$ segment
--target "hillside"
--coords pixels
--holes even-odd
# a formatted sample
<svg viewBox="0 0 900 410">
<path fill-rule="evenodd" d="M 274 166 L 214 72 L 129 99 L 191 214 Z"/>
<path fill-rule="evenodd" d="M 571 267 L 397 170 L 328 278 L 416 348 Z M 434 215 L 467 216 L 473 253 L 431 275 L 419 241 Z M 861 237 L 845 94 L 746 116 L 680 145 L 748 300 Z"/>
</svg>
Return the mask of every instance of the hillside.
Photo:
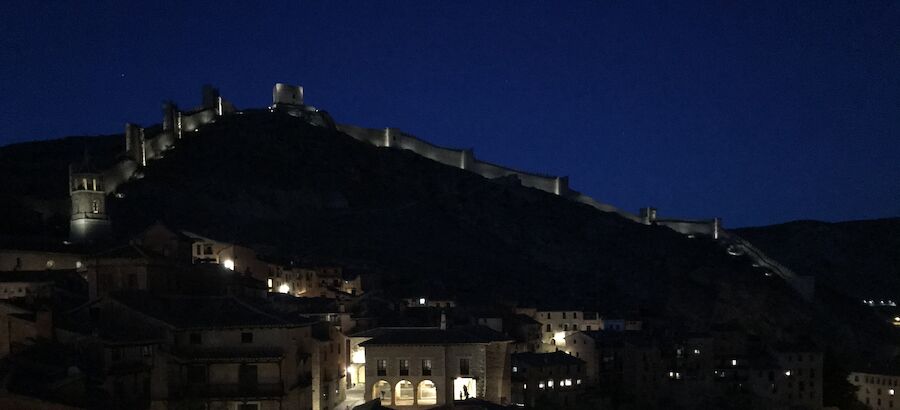
<svg viewBox="0 0 900 410">
<path fill-rule="evenodd" d="M 900 299 L 900 218 L 832 223 L 813 221 L 798 221 L 777 225 L 740 229 L 738 233 L 775 258 L 801 274 L 815 276 L 820 285 L 830 287 L 856 299 Z"/>
<path fill-rule="evenodd" d="M 755 270 L 745 258 L 730 256 L 713 240 L 688 238 L 663 227 L 646 226 L 537 190 L 522 187 L 510 179 L 491 180 L 399 150 L 376 148 L 332 130 L 311 126 L 297 118 L 262 111 L 224 117 L 182 140 L 164 158 L 151 162 L 140 178 L 120 187 L 121 198 L 110 197 L 109 209 L 115 228 L 123 239 L 157 220 L 221 240 L 248 244 L 270 257 L 362 261 L 382 268 L 387 290 L 396 297 L 429 292 L 452 293 L 464 302 L 483 303 L 505 300 L 528 304 L 581 306 L 603 312 L 641 311 L 657 320 L 687 330 L 704 330 L 712 323 L 735 322 L 768 341 L 816 338 L 847 360 L 855 356 L 888 357 L 893 353 L 885 343 L 894 339 L 874 317 L 848 303 L 803 303 L 784 282 Z M 66 205 L 65 162 L 79 159 L 84 148 L 71 146 L 88 144 L 99 161 L 113 160 L 121 137 L 98 137 L 16 145 L 0 148 L 0 179 L 18 188 L 8 194 L 25 208 L 10 212 L 33 212 L 29 196 Z M 64 209 L 54 217 L 45 213 L 45 223 L 30 221 L 0 227 L 0 234 L 60 234 L 59 222 L 67 217 Z"/>
</svg>

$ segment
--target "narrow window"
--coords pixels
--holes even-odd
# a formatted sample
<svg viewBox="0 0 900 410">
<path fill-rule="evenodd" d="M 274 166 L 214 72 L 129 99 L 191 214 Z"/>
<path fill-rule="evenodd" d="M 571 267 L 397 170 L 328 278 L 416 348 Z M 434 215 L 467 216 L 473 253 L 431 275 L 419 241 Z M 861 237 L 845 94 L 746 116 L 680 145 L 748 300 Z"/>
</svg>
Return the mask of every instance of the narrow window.
<svg viewBox="0 0 900 410">
<path fill-rule="evenodd" d="M 399 373 L 401 376 L 405 376 L 409 375 L 409 360 L 405 359 L 400 359 L 399 362 Z"/>
<path fill-rule="evenodd" d="M 380 376 L 385 376 L 386 374 L 387 361 L 385 360 L 378 360 L 376 361 L 377 369 L 377 375 Z"/>
<path fill-rule="evenodd" d="M 428 376 L 432 375 L 432 363 L 431 359 L 423 359 L 422 362 L 422 375 L 424 376 Z"/>
<path fill-rule="evenodd" d="M 547 332 L 551 332 L 552 331 L 551 324 L 546 324 L 546 330 Z"/>
<path fill-rule="evenodd" d="M 461 358 L 459 362 L 459 371 L 460 375 L 469 375 L 470 373 L 470 359 L 466 358 Z"/>
<path fill-rule="evenodd" d="M 97 200 L 92 200 L 91 203 L 91 209 L 92 213 L 97 214 L 99 213 L 99 201 Z"/>
</svg>

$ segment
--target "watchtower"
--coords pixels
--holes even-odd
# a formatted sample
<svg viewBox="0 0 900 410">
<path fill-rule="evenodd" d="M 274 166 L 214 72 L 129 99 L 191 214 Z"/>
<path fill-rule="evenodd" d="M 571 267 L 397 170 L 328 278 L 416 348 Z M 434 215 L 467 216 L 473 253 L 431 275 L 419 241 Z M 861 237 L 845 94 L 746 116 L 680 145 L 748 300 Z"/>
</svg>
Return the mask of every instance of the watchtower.
<svg viewBox="0 0 900 410">
<path fill-rule="evenodd" d="M 280 105 L 303 105 L 303 86 L 297 86 L 281 83 L 276 83 L 273 89 L 273 107 L 276 107 Z"/>
<path fill-rule="evenodd" d="M 102 172 L 94 168 L 85 155 L 85 160 L 80 164 L 72 164 L 69 168 L 69 184 L 71 204 L 70 241 L 75 242 L 92 242 L 109 235 L 111 231 L 111 227 L 106 207 L 106 197 Z"/>
<path fill-rule="evenodd" d="M 657 221 L 657 209 L 653 207 L 646 207 L 644 208 L 640 208 L 639 213 L 640 221 L 644 224 L 649 225 Z"/>
</svg>

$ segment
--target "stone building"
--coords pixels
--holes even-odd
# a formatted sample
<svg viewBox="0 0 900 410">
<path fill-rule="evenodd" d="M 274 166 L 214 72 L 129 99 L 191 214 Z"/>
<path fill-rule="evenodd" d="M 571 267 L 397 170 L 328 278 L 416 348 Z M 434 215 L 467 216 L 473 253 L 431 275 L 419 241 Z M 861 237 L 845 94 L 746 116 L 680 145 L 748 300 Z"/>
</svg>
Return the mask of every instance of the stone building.
<svg viewBox="0 0 900 410">
<path fill-rule="evenodd" d="M 0 249 L 0 272 L 23 271 L 56 270 L 68 270 L 83 269 L 85 259 L 86 255 L 80 251 L 76 251 L 64 249 L 67 246 L 54 245 L 52 246 L 45 246 L 31 247 L 24 249 L 20 246 L 13 248 L 6 248 Z"/>
<path fill-rule="evenodd" d="M 512 371 L 512 402 L 516 405 L 534 408 L 537 404 L 541 407 L 564 408 L 577 406 L 577 394 L 586 384 L 586 364 L 583 360 L 559 351 L 550 353 L 515 353 L 511 355 Z"/>
<path fill-rule="evenodd" d="M 147 402 L 150 408 L 169 408 L 173 406 L 198 406 L 209 409 L 330 409 L 345 398 L 344 371 L 346 365 L 343 352 L 345 338 L 332 326 L 315 320 L 281 314 L 267 309 L 262 301 L 236 298 L 232 296 L 163 296 L 141 291 L 113 292 L 75 312 L 76 323 L 94 323 L 93 328 L 75 327 L 59 338 L 71 344 L 96 346 L 98 360 L 105 368 L 105 383 L 114 403 L 129 404 Z"/>
<path fill-rule="evenodd" d="M 823 363 L 823 354 L 810 347 L 781 346 L 764 353 L 758 353 L 751 356 L 748 365 L 746 385 L 753 393 L 770 401 L 772 409 L 789 409 L 798 407 L 808 409 L 823 409 L 823 383 L 822 379 Z"/>
<path fill-rule="evenodd" d="M 520 309 L 519 313 L 529 314 L 537 321 L 541 324 L 542 340 L 544 351 L 566 350 L 566 337 L 579 331 L 589 331 L 600 330 L 604 328 L 604 320 L 598 316 L 596 312 L 587 312 L 576 310 L 566 310 L 546 309 L 542 310 L 524 309 Z"/>
<path fill-rule="evenodd" d="M 93 242 L 107 237 L 111 232 L 111 226 L 106 207 L 106 194 L 104 183 L 103 171 L 95 168 L 86 157 L 84 163 L 71 165 L 69 169 L 69 190 L 71 202 L 70 241 L 78 243 L 85 242 Z"/>
<path fill-rule="evenodd" d="M 585 361 L 587 378 L 593 383 L 601 385 L 615 385 L 622 386 L 635 396 L 648 403 L 654 401 L 664 381 L 664 365 L 660 348 L 645 335 L 638 332 L 599 331 L 594 330 L 574 333 L 567 338 L 566 347 L 572 355 Z"/>
<path fill-rule="evenodd" d="M 260 280 L 265 280 L 269 277 L 272 270 L 269 264 L 259 259 L 256 253 L 253 249 L 238 244 L 214 240 L 191 232 L 181 231 L 191 242 L 191 261 L 195 264 L 219 264 L 227 269 L 246 274 Z"/>
<path fill-rule="evenodd" d="M 500 404 L 508 404 L 510 397 L 510 339 L 481 325 L 461 328 L 441 329 L 389 329 L 359 345 L 365 348 L 365 398 L 380 399 L 382 404 L 394 407 L 427 408 L 444 405 L 452 405 L 457 399 L 478 398 Z"/>
<path fill-rule="evenodd" d="M 854 371 L 849 374 L 848 379 L 850 383 L 858 388 L 856 395 L 858 401 L 864 404 L 873 410 L 888 410 L 900 407 L 900 397 L 897 396 L 900 391 L 900 372 L 885 368 L 883 369 L 873 369 L 862 371 Z"/>
</svg>

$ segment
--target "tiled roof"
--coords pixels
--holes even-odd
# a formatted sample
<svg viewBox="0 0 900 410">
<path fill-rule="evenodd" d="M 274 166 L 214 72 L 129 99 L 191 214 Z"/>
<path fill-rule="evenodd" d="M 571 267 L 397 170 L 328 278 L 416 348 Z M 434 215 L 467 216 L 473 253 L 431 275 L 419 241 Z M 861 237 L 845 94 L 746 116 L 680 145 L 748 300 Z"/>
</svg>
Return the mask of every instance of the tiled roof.
<svg viewBox="0 0 900 410">
<path fill-rule="evenodd" d="M 612 347 L 627 344 L 640 347 L 647 347 L 653 345 L 653 340 L 647 335 L 641 332 L 629 331 L 592 330 L 590 331 L 581 331 L 580 333 L 594 340 L 595 344 L 602 346 L 607 346 Z"/>
<path fill-rule="evenodd" d="M 452 328 L 447 330 L 428 328 L 384 329 L 382 333 L 365 342 L 360 344 L 364 346 L 385 345 L 433 345 L 456 344 L 476 344 L 512 340 L 502 334 L 482 326 L 466 326 L 468 327 Z"/>
<path fill-rule="evenodd" d="M 582 360 L 564 352 L 556 351 L 558 352 L 546 353 L 534 353 L 530 352 L 514 353 L 511 356 L 511 360 L 515 363 L 522 363 L 534 367 L 556 366 L 565 365 L 580 365 L 586 363 Z"/>
<path fill-rule="evenodd" d="M 111 298 L 129 308 L 178 328 L 253 327 L 288 327 L 308 325 L 316 321 L 269 312 L 250 305 L 233 296 L 184 296 L 158 295 L 143 291 L 127 291 L 112 293 Z"/>
</svg>

